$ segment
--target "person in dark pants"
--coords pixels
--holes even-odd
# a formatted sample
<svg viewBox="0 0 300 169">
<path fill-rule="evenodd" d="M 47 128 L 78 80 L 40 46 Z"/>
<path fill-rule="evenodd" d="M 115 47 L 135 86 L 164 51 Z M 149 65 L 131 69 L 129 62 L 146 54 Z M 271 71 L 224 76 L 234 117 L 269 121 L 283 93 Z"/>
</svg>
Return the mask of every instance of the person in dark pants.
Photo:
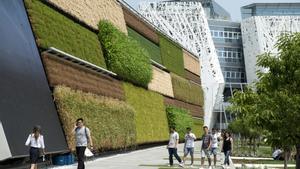
<svg viewBox="0 0 300 169">
<path fill-rule="evenodd" d="M 75 133 L 76 145 L 76 153 L 77 157 L 78 165 L 77 169 L 85 169 L 84 160 L 84 155 L 86 148 L 88 145 L 89 142 L 91 149 L 93 149 L 93 145 L 91 137 L 90 130 L 86 127 L 84 125 L 83 120 L 84 119 L 80 118 L 76 120 L 76 124 L 73 130 L 74 135 Z"/>
<path fill-rule="evenodd" d="M 167 146 L 169 154 L 169 166 L 173 166 L 173 154 L 179 163 L 179 167 L 180 165 L 182 168 L 183 164 L 181 159 L 178 155 L 177 152 L 177 148 L 179 141 L 179 134 L 175 131 L 175 127 L 170 127 L 170 138 L 168 146 Z"/>
<path fill-rule="evenodd" d="M 29 135 L 25 144 L 26 146 L 30 146 L 30 150 L 29 151 L 30 155 L 31 167 L 30 169 L 37 169 L 37 163 L 38 159 L 40 156 L 40 149 L 42 149 L 42 152 L 44 156 L 45 154 L 45 148 L 43 135 L 41 135 L 41 127 L 39 126 L 34 126 L 32 133 L 30 134 Z"/>
<path fill-rule="evenodd" d="M 230 163 L 229 161 L 230 161 L 229 159 L 232 151 L 233 145 L 233 140 L 229 132 L 226 131 L 224 135 L 223 141 L 223 145 L 222 150 L 224 153 L 225 157 L 224 161 L 224 165 L 223 168 L 225 168 L 229 167 Z"/>
</svg>

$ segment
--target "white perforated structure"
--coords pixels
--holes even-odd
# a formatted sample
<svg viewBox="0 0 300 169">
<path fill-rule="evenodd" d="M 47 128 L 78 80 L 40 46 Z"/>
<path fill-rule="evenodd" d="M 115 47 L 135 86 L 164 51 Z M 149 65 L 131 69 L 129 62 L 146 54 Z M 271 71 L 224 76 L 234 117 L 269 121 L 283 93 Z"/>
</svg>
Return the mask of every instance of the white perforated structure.
<svg viewBox="0 0 300 169">
<path fill-rule="evenodd" d="M 218 108 L 221 101 L 224 88 L 224 79 L 214 45 L 210 32 L 206 16 L 200 2 L 182 1 L 166 1 L 162 2 L 141 3 L 139 7 L 139 12 L 153 24 L 162 30 L 167 35 L 200 58 L 202 87 L 204 92 L 204 110 L 205 114 L 204 119 L 205 125 L 212 127 L 215 118 L 213 112 L 214 108 Z"/>
<path fill-rule="evenodd" d="M 257 56 L 266 52 L 277 53 L 277 50 L 275 46 L 279 36 L 283 33 L 288 32 L 300 32 L 300 16 L 256 16 L 254 17 L 248 18 L 242 21 L 241 27 L 242 29 L 242 35 L 244 52 L 246 72 L 247 76 L 247 82 L 250 83 L 257 81 L 256 71 L 259 70 L 266 71 L 256 66 L 257 60 L 256 56 Z"/>
</svg>

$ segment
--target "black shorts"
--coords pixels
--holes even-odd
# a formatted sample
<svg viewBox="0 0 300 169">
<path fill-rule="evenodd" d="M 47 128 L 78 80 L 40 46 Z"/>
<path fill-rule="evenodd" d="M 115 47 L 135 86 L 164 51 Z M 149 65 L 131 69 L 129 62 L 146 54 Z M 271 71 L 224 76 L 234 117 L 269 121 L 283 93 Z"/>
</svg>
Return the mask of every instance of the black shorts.
<svg viewBox="0 0 300 169">
<path fill-rule="evenodd" d="M 30 160 L 31 164 L 36 164 L 40 155 L 40 153 L 39 148 L 31 147 L 30 148 Z"/>
</svg>

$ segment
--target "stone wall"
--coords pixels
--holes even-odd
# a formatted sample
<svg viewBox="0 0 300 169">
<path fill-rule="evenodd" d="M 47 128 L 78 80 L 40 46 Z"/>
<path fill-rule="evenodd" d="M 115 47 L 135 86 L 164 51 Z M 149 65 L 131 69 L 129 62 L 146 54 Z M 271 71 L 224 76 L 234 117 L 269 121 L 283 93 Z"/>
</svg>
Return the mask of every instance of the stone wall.
<svg viewBox="0 0 300 169">
<path fill-rule="evenodd" d="M 115 0 L 48 0 L 50 3 L 83 22 L 95 29 L 98 30 L 98 26 L 97 26 L 100 20 L 105 19 L 110 21 L 122 31 L 127 34 L 126 24 L 125 23 L 122 9 L 119 3 Z"/>
<path fill-rule="evenodd" d="M 184 68 L 197 75 L 200 76 L 200 64 L 198 59 L 190 53 L 185 50 L 183 50 L 184 64 Z"/>
<path fill-rule="evenodd" d="M 167 96 L 174 97 L 173 91 L 171 78 L 170 74 L 154 66 L 152 66 L 153 74 L 152 80 L 148 85 L 148 89 L 155 91 Z"/>
<path fill-rule="evenodd" d="M 100 95 L 116 98 L 124 101 L 124 92 L 123 87 L 121 82 L 109 76 L 94 72 L 88 69 L 70 62 L 64 60 L 55 56 L 51 56 L 51 54 L 42 53 L 42 58 L 47 76 L 50 86 L 53 87 L 59 85 L 63 85 L 75 89 Z"/>
</svg>

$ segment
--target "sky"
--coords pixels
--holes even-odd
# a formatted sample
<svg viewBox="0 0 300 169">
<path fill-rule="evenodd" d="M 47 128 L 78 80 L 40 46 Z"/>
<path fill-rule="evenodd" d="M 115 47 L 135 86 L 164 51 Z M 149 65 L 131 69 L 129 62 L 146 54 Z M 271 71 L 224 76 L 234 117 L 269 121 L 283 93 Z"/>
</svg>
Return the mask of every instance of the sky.
<svg viewBox="0 0 300 169">
<path fill-rule="evenodd" d="M 300 2 L 300 0 L 214 0 L 218 3 L 230 13 L 233 21 L 239 21 L 241 20 L 240 7 L 253 3 L 269 3 L 274 2 L 272 3 L 280 2 L 284 3 L 295 2 Z M 137 7 L 140 2 L 147 1 L 151 2 L 156 1 L 160 1 L 158 0 L 123 0 L 125 1 L 135 8 L 137 8 Z"/>
</svg>

